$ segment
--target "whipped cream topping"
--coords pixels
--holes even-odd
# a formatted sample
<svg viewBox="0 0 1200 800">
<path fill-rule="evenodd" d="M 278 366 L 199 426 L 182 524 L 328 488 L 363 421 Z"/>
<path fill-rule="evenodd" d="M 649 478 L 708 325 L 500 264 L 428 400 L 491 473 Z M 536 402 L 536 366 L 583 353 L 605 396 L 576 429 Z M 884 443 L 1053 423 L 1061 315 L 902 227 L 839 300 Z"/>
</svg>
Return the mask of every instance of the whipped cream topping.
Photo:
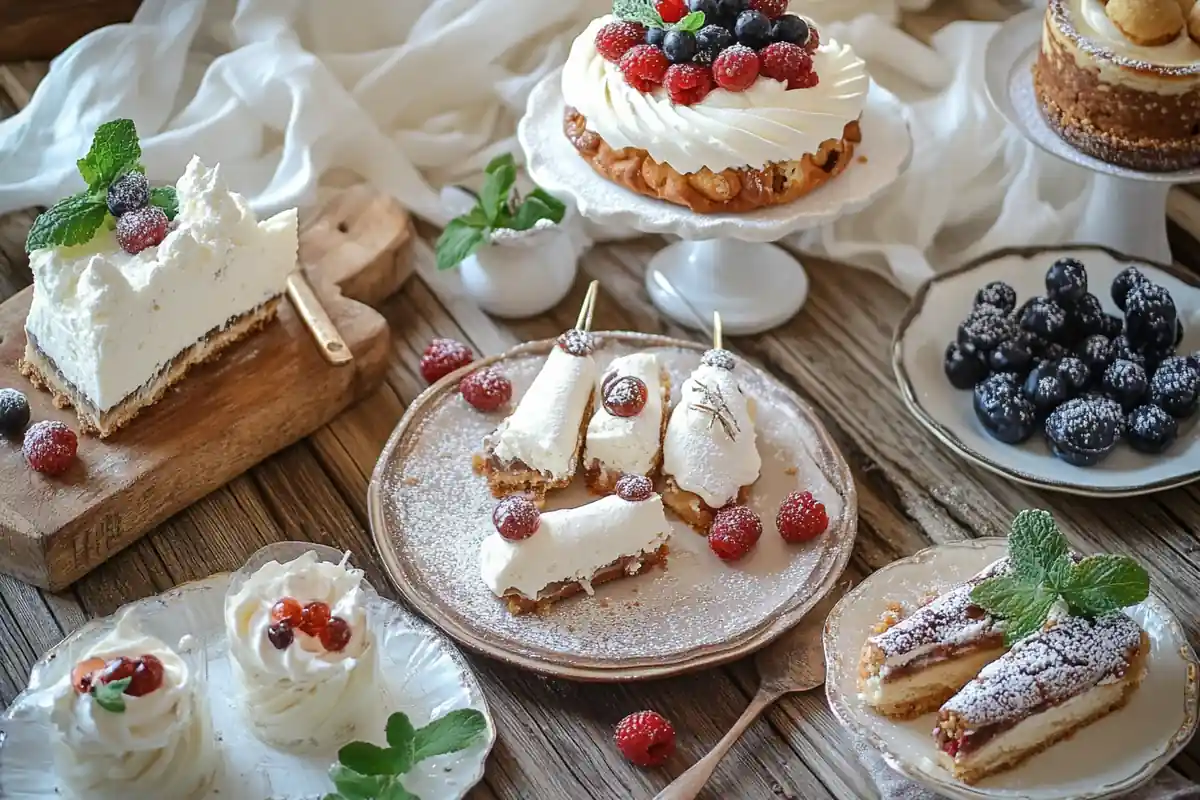
<svg viewBox="0 0 1200 800">
<path fill-rule="evenodd" d="M 671 415 L 664 443 L 664 473 L 673 477 L 680 488 L 698 495 L 707 505 L 715 509 L 725 506 L 736 499 L 741 487 L 753 484 L 759 478 L 761 459 L 756 446 L 756 436 L 750 400 L 740 390 L 735 371 L 701 364 L 683 384 L 680 400 Z M 723 402 L 722 412 L 726 425 L 714 419 L 714 414 L 701 406 L 712 408 L 713 399 Z"/>
<path fill-rule="evenodd" d="M 289 748 L 326 745 L 347 739 L 366 706 L 376 700 L 375 686 L 378 651 L 370 626 L 362 571 L 339 564 L 319 561 L 315 553 L 309 552 L 288 563 L 269 562 L 247 578 L 239 590 L 226 598 L 225 621 L 236 680 L 243 694 L 243 705 L 256 732 L 267 742 Z M 351 639 L 342 651 L 327 651 L 317 639 L 295 628 L 293 642 L 281 651 L 268 638 L 272 606 L 283 597 L 294 597 L 301 605 L 318 601 L 328 604 L 331 616 L 341 618 L 350 625 Z"/>
<path fill-rule="evenodd" d="M 646 94 L 628 85 L 618 66 L 601 57 L 594 44 L 598 30 L 615 18 L 609 15 L 595 19 L 574 42 L 562 74 L 562 91 L 566 104 L 578 110 L 586 119 L 588 128 L 601 136 L 612 149 L 631 148 L 645 149 L 654 160 L 668 164 L 680 173 L 694 173 L 706 168 L 715 172 L 746 167 L 760 169 L 771 163 L 792 161 L 818 151 L 824 141 L 841 138 L 846 125 L 860 117 L 870 84 L 865 64 L 848 46 L 831 41 L 822 44 L 812 59 L 820 81 L 817 87 L 788 91 L 784 82 L 761 77 L 747 90 L 739 93 L 717 88 L 698 103 L 688 106 L 674 104 L 661 86 Z"/>
<path fill-rule="evenodd" d="M 69 672 L 51 688 L 50 722 L 55 732 L 54 750 L 57 770 L 68 790 L 87 800 L 125 800 L 132 797 L 153 797 L 165 800 L 192 800 L 207 787 L 218 765 L 210 715 L 196 677 L 186 662 L 166 644 L 138 630 L 127 618 L 122 618 L 114 629 L 79 659 L 96 657 L 107 661 L 121 656 L 133 658 L 152 654 L 163 663 L 163 684 L 157 689 L 140 697 L 124 696 L 125 710 L 121 713 L 104 710 L 93 697 L 75 691 Z"/>
<path fill-rule="evenodd" d="M 581 507 L 542 513 L 537 531 L 525 540 L 508 541 L 494 531 L 482 541 L 480 552 L 480 570 L 483 581 L 495 595 L 502 596 L 511 589 L 528 599 L 537 600 L 541 591 L 553 583 L 578 581 L 589 595 L 593 593 L 590 581 L 598 571 L 625 556 L 653 553 L 668 540 L 670 530 L 660 495 L 653 494 L 645 500 L 629 502 L 613 494 Z"/>
<path fill-rule="evenodd" d="M 229 191 L 218 167 L 209 169 L 194 156 L 177 185 L 179 212 L 163 242 L 131 256 L 117 244 L 114 232 L 103 227 L 91 241 L 81 246 L 35 250 L 29 257 L 36 287 L 25 327 L 41 351 L 51 359 L 65 378 L 101 412 L 111 409 L 160 372 L 171 359 L 215 329 L 284 292 L 288 275 L 295 270 L 298 244 L 296 210 L 288 210 L 259 223 L 241 195 Z"/>
<path fill-rule="evenodd" d="M 597 461 L 602 469 L 613 472 L 648 475 L 654 467 L 661 446 L 662 425 L 665 411 L 662 400 L 662 369 L 656 356 L 649 353 L 637 353 L 613 359 L 604 372 L 597 389 L 595 409 L 587 430 L 584 462 L 589 465 Z M 648 388 L 647 403 L 640 413 L 632 417 L 622 417 L 611 414 L 603 405 L 601 388 L 610 375 L 639 378 Z"/>
<path fill-rule="evenodd" d="M 574 356 L 554 345 L 541 370 L 511 415 L 502 422 L 487 440 L 492 452 L 503 463 L 520 461 L 530 468 L 556 479 L 569 479 L 575 471 L 581 430 L 588 403 L 592 397 L 597 379 L 597 368 L 593 356 Z"/>
<path fill-rule="evenodd" d="M 1165 45 L 1150 47 L 1135 44 L 1118 28 L 1106 14 L 1105 5 L 1099 0 L 1070 0 L 1079 33 L 1104 45 L 1114 53 L 1129 58 L 1153 64 L 1171 65 L 1188 65 L 1200 62 L 1200 45 L 1191 39 L 1185 27 L 1176 39 Z"/>
</svg>

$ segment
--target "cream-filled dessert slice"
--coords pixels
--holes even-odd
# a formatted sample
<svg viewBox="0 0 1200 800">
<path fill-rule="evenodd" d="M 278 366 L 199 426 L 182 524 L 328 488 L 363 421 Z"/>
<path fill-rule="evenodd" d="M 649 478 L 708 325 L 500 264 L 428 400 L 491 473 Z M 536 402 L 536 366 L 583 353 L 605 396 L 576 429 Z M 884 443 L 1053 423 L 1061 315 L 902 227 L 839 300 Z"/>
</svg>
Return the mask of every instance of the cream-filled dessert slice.
<svg viewBox="0 0 1200 800">
<path fill-rule="evenodd" d="M 614 492 L 617 481 L 625 474 L 650 476 L 660 467 L 662 456 L 662 439 L 665 432 L 670 396 L 670 379 L 654 354 L 638 353 L 616 358 L 608 366 L 601 380 L 595 410 L 588 425 L 583 460 L 588 488 L 595 493 L 608 494 Z"/>
<path fill-rule="evenodd" d="M 219 765 L 211 719 L 196 667 L 161 641 L 142 632 L 127 617 L 120 620 L 114 630 L 87 650 L 71 672 L 51 688 L 50 718 L 56 770 L 66 796 L 89 800 L 124 800 L 137 797 L 184 800 L 203 797 Z"/>
<path fill-rule="evenodd" d="M 359 723 L 379 701 L 376 685 L 378 674 L 378 649 L 368 616 L 369 591 L 363 584 L 363 571 L 341 564 L 321 561 L 312 551 L 286 563 L 271 560 L 245 579 L 244 583 L 225 599 L 225 620 L 235 679 L 248 720 L 257 736 L 270 745 L 298 752 L 339 746 L 353 737 Z"/>
<path fill-rule="evenodd" d="M 35 385 L 49 390 L 60 407 L 74 406 L 83 429 L 105 438 L 159 399 L 192 368 L 272 321 L 289 276 L 296 268 L 298 240 L 296 210 L 287 210 L 259 223 L 243 197 L 229 190 L 218 166 L 210 169 L 194 157 L 175 187 L 179 210 L 162 240 L 133 254 L 122 248 L 115 231 L 102 226 L 85 245 L 37 248 L 29 254 L 35 289 L 25 328 L 28 342 L 19 368 Z"/>
<path fill-rule="evenodd" d="M 984 668 L 979 675 L 942 706 L 934 736 L 939 747 L 939 762 L 959 779 L 969 784 L 1010 768 L 1124 705 L 1142 681 L 1149 652 L 1149 639 L 1137 623 L 1124 614 L 1116 613 L 1092 621 L 1081 617 L 1066 617 L 1050 623 L 1041 631 L 1017 643 L 1008 654 Z"/>
<path fill-rule="evenodd" d="M 698 532 L 706 533 L 717 510 L 732 503 L 744 503 L 750 487 L 759 478 L 761 459 L 757 449 L 752 400 L 745 395 L 737 381 L 735 356 L 723 349 L 711 349 L 704 354 L 700 365 L 682 385 L 680 400 L 671 414 L 664 441 L 663 473 L 667 477 L 663 503 Z"/>
<path fill-rule="evenodd" d="M 515 614 L 529 612 L 582 592 L 594 594 L 594 586 L 623 577 L 632 576 L 665 561 L 670 530 L 661 499 L 645 476 L 629 475 L 617 482 L 617 493 L 576 508 L 539 513 L 530 500 L 517 496 L 504 499 L 493 518 L 498 529 L 483 540 L 480 551 L 480 570 L 483 581 L 496 596 L 507 600 L 509 610 Z"/>
</svg>

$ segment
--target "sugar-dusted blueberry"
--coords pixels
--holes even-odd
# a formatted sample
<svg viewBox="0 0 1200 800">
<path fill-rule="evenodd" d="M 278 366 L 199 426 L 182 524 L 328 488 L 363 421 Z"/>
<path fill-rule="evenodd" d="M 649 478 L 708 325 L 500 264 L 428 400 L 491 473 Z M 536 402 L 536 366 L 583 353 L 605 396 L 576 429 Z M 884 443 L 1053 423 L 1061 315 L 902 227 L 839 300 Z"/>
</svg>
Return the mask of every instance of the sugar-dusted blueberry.
<svg viewBox="0 0 1200 800">
<path fill-rule="evenodd" d="M 670 30 L 665 35 L 662 47 L 667 59 L 672 63 L 678 64 L 691 62 L 697 51 L 697 44 L 695 35 L 691 32 L 679 30 Z"/>
<path fill-rule="evenodd" d="M 771 43 L 772 24 L 766 15 L 758 11 L 748 10 L 740 13 L 737 18 L 734 29 L 734 34 L 739 43 L 756 50 L 764 48 Z"/>
<path fill-rule="evenodd" d="M 1032 435 L 1036 427 L 1037 415 L 1034 406 L 1024 395 L 1011 375 L 1002 373 L 990 376 L 976 385 L 973 397 L 973 405 L 978 419 L 991 436 L 1005 443 L 1014 444 L 1024 441 Z"/>
<path fill-rule="evenodd" d="M 1132 344 L 1126 336 L 1122 334 L 1112 340 L 1111 344 L 1112 348 L 1112 356 L 1114 360 L 1122 359 L 1134 362 L 1145 366 L 1146 360 L 1139 350 Z"/>
<path fill-rule="evenodd" d="M 1140 364 L 1124 359 L 1120 359 L 1113 362 L 1104 373 L 1102 385 L 1107 396 L 1119 403 L 1127 412 L 1144 402 L 1149 385 L 1149 379 L 1144 369 Z"/>
<path fill-rule="evenodd" d="M 1014 337 L 1016 332 L 1010 319 L 1006 316 L 989 311 L 989 307 L 977 307 L 961 324 L 958 331 L 958 342 L 964 346 L 970 346 L 981 352 L 989 352 L 1002 342 Z"/>
<path fill-rule="evenodd" d="M 1075 347 L 1075 354 L 1089 369 L 1093 376 L 1102 375 L 1104 371 L 1112 361 L 1112 346 L 1110 340 L 1102 334 L 1095 334 L 1085 338 Z"/>
<path fill-rule="evenodd" d="M 944 371 L 950 383 L 957 389 L 966 390 L 970 389 L 988 374 L 988 367 L 985 358 L 972 347 L 961 345 L 957 342 L 951 342 L 946 349 L 944 359 Z"/>
<path fill-rule="evenodd" d="M 651 27 L 646 29 L 644 40 L 646 44 L 656 47 L 662 48 L 667 32 L 665 28 L 655 27 Z"/>
<path fill-rule="evenodd" d="M 807 22 L 799 16 L 791 14 L 785 14 L 777 19 L 773 24 L 771 33 L 773 41 L 792 43 L 802 47 L 806 44 L 809 37 L 809 27 Z"/>
<path fill-rule="evenodd" d="M 1150 381 L 1150 402 L 1178 419 L 1189 417 L 1194 413 L 1197 407 L 1200 390 L 1200 378 L 1185 359 L 1171 359 L 1164 362 L 1154 373 Z"/>
<path fill-rule="evenodd" d="M 716 5 L 716 14 L 722 17 L 735 18 L 741 13 L 749 8 L 749 0 L 717 0 Z"/>
<path fill-rule="evenodd" d="M 1048 298 L 1038 296 L 1026 305 L 1020 319 L 1020 327 L 1052 341 L 1059 341 L 1067 329 L 1067 314 L 1061 306 Z"/>
<path fill-rule="evenodd" d="M 1107 329 L 1106 316 L 1099 299 L 1093 294 L 1085 293 L 1070 306 L 1068 312 L 1068 326 L 1071 339 L 1076 342 L 1092 335 L 1101 334 Z"/>
<path fill-rule="evenodd" d="M 1172 297 L 1166 289 L 1158 285 L 1147 282 L 1133 288 L 1126 298 L 1125 321 L 1126 336 L 1134 346 L 1142 349 L 1149 348 L 1161 348 L 1173 346 L 1176 331 L 1177 311 Z"/>
<path fill-rule="evenodd" d="M 1091 378 L 1090 370 L 1082 360 L 1073 356 L 1068 356 L 1059 360 L 1056 371 L 1058 376 L 1063 380 L 1071 396 L 1075 396 L 1086 388 Z"/>
<path fill-rule="evenodd" d="M 1152 454 L 1162 453 L 1175 441 L 1178 430 L 1178 424 L 1175 418 L 1157 406 L 1148 404 L 1136 407 L 1128 416 L 1126 436 L 1132 448 L 1141 452 Z"/>
<path fill-rule="evenodd" d="M 719 54 L 735 44 L 736 40 L 731 31 L 719 25 L 708 24 L 696 34 L 696 50 L 695 61 L 702 64 L 711 65 Z"/>
<path fill-rule="evenodd" d="M 1124 321 L 1122 317 L 1116 315 L 1104 313 L 1102 334 L 1111 340 L 1122 334 L 1124 327 Z"/>
<path fill-rule="evenodd" d="M 1047 415 L 1055 408 L 1067 400 L 1069 395 L 1065 383 L 1054 371 L 1035 368 L 1029 372 L 1024 383 L 1023 392 L 1025 396 L 1034 406 L 1037 413 L 1041 416 Z"/>
<path fill-rule="evenodd" d="M 1012 312 L 1016 307 L 1017 296 L 1015 290 L 1008 284 L 1002 281 L 994 281 L 987 284 L 978 291 L 975 297 L 975 306 L 988 305 L 999 309 L 1006 313 Z"/>
<path fill-rule="evenodd" d="M 1077 259 L 1069 257 L 1059 258 L 1050 268 L 1045 277 L 1045 283 L 1048 297 L 1061 305 L 1068 305 L 1076 302 L 1087 293 L 1088 283 L 1087 271 L 1083 263 Z"/>
<path fill-rule="evenodd" d="M 1016 339 L 1012 339 L 1002 342 L 988 354 L 989 364 L 992 371 L 1013 373 L 1024 376 L 1032 364 L 1033 356 L 1029 346 Z"/>
<path fill-rule="evenodd" d="M 1126 311 L 1126 300 L 1130 291 L 1137 286 L 1149 282 L 1136 266 L 1129 266 L 1115 277 L 1111 285 L 1111 297 L 1119 309 Z"/>
<path fill-rule="evenodd" d="M 13 388 L 2 388 L 0 392 L 0 434 L 14 436 L 22 433 L 28 425 L 31 417 L 30 407 L 24 394 Z"/>
<path fill-rule="evenodd" d="M 1045 423 L 1045 434 L 1053 454 L 1064 461 L 1077 466 L 1093 466 L 1108 456 L 1117 445 L 1124 432 L 1125 422 L 1120 404 L 1106 398 L 1075 398 L 1062 404 L 1050 414 Z"/>
<path fill-rule="evenodd" d="M 131 171 L 113 181 L 107 190 L 106 201 L 109 212 L 114 217 L 119 217 L 125 213 L 145 207 L 149 202 L 149 185 L 146 177 L 142 172 Z"/>
</svg>

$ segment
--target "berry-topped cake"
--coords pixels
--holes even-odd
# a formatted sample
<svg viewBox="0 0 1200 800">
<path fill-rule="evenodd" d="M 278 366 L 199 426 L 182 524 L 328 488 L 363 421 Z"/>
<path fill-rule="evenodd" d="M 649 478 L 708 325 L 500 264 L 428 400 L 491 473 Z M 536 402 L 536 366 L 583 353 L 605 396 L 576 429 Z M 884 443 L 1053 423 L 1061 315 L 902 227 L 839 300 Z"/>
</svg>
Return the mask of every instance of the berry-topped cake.
<svg viewBox="0 0 1200 800">
<path fill-rule="evenodd" d="M 650 476 L 659 468 L 662 458 L 662 441 L 667 422 L 671 388 L 669 376 L 653 353 L 637 353 L 612 359 L 600 383 L 598 402 L 587 429 L 583 461 L 588 488 L 598 494 L 612 494 L 619 479 L 626 474 Z"/>
<path fill-rule="evenodd" d="M 1064 140 L 1084 153 L 1109 162 L 1146 171 L 1170 171 L 1200 166 L 1200 7 L 1195 0 L 1050 0 L 1046 13 L 1042 45 L 1034 71 L 1035 88 L 1046 120 Z"/>
<path fill-rule="evenodd" d="M 612 14 L 598 18 L 575 40 L 561 78 L 565 107 L 564 131 L 577 150 L 599 174 L 631 190 L 706 213 L 743 212 L 793 201 L 839 174 L 849 165 L 855 144 L 861 141 L 859 122 L 870 82 L 863 62 L 849 47 L 823 39 L 811 21 L 788 13 L 785 0 L 615 0 Z"/>
<path fill-rule="evenodd" d="M 52 206 L 33 223 L 27 242 L 34 281 L 33 297 L 26 323 L 27 346 L 19 369 L 37 386 L 50 390 L 58 407 L 74 406 L 84 431 L 107 437 L 161 397 L 194 366 L 217 356 L 224 349 L 270 322 L 296 264 L 298 242 L 296 210 L 287 210 L 259 223 L 243 198 L 228 189 L 219 167 L 209 168 L 194 157 L 176 186 L 150 187 L 139 162 L 141 153 L 133 123 L 117 119 L 98 128 L 91 150 L 78 164 L 87 189 Z"/>
</svg>

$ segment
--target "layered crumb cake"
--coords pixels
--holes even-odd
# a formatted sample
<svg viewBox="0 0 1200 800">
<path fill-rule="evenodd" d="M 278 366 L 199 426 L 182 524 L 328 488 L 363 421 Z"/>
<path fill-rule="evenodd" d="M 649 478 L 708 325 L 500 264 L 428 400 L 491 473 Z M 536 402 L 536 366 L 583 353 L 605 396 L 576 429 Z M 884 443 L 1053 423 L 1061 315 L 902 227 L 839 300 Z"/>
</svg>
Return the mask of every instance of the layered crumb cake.
<svg viewBox="0 0 1200 800">
<path fill-rule="evenodd" d="M 1200 8 L 1191 0 L 1050 0 L 1046 12 L 1041 50 L 1034 69 L 1034 87 L 1047 122 L 1066 141 L 1084 153 L 1115 164 L 1146 171 L 1171 171 L 1200 166 Z"/>
<path fill-rule="evenodd" d="M 781 12 L 785 4 L 752 4 L 744 0 L 671 0 L 662 3 L 615 3 L 618 13 L 597 18 L 575 41 L 561 76 L 566 107 L 563 130 L 578 152 L 600 175 L 633 191 L 687 207 L 698 213 L 744 212 L 794 201 L 845 171 L 861 138 L 859 123 L 870 83 L 864 63 L 848 46 L 824 40 L 809 20 Z M 641 5 L 640 14 L 629 14 L 630 7 Z"/>
</svg>

